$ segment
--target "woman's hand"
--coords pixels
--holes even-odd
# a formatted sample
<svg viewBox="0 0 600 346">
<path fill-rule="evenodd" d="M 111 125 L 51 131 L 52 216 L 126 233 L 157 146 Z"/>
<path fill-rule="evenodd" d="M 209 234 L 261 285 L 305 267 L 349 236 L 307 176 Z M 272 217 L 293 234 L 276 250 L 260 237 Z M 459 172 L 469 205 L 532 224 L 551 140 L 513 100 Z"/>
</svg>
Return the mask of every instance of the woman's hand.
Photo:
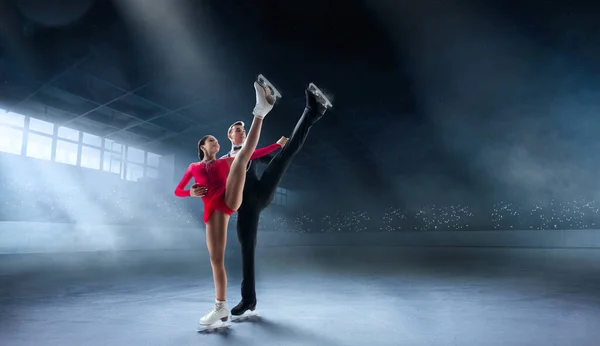
<svg viewBox="0 0 600 346">
<path fill-rule="evenodd" d="M 193 197 L 202 197 L 206 195 L 207 191 L 208 191 L 206 187 L 202 187 L 197 184 L 194 184 L 192 187 L 191 191 L 190 189 L 190 195 Z"/>
<path fill-rule="evenodd" d="M 276 143 L 279 145 L 283 148 L 287 142 L 288 140 L 288 138 L 282 136 Z"/>
</svg>

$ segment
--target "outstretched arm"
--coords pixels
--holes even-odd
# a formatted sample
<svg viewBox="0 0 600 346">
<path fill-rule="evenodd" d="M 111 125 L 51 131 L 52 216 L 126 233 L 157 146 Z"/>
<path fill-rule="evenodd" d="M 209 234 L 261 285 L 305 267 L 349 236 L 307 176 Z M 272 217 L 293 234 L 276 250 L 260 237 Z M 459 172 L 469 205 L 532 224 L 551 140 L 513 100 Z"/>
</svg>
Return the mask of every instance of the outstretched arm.
<svg viewBox="0 0 600 346">
<path fill-rule="evenodd" d="M 281 144 L 275 143 L 266 147 L 260 148 L 255 150 L 251 156 L 250 160 L 254 160 L 265 156 L 271 153 L 280 148 L 281 148 Z"/>
<path fill-rule="evenodd" d="M 176 196 L 181 197 L 191 197 L 190 190 L 185 190 L 186 187 L 191 180 L 193 176 L 192 173 L 192 164 L 190 164 L 181 180 L 177 186 L 174 192 Z"/>
<path fill-rule="evenodd" d="M 282 147 L 282 145 L 278 142 L 262 148 L 256 149 L 251 156 L 250 160 L 254 160 L 265 159 L 267 160 L 266 163 L 270 162 L 270 160 L 274 157 L 268 154 L 270 154 L 276 150 Z M 230 167 L 235 157 L 227 156 L 222 157 L 227 161 Z"/>
</svg>

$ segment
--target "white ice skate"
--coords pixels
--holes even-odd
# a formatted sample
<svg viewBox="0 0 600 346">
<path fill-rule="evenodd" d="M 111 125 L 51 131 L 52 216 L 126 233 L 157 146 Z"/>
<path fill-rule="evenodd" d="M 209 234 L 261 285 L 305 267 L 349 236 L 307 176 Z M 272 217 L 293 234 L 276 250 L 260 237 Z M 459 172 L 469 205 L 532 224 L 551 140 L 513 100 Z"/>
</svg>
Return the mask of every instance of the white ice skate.
<svg viewBox="0 0 600 346">
<path fill-rule="evenodd" d="M 271 95 L 267 95 L 268 89 L 267 90 L 257 82 L 255 80 L 254 85 L 256 96 L 256 104 L 253 110 L 253 115 L 259 118 L 263 119 L 272 109 L 276 100 L 276 98 Z"/>
<path fill-rule="evenodd" d="M 282 98 L 282 95 L 274 85 L 265 77 L 261 74 L 259 74 L 258 79 L 257 78 L 259 84 L 265 87 L 267 87 L 271 89 L 275 98 Z"/>
<path fill-rule="evenodd" d="M 314 83 L 310 83 L 309 86 L 309 91 L 316 95 L 319 100 L 323 105 L 326 109 L 333 107 L 333 106 L 330 100 L 325 93 L 320 90 Z"/>
<path fill-rule="evenodd" d="M 200 319 L 198 327 L 198 331 L 205 331 L 212 330 L 229 326 L 228 320 L 229 316 L 229 311 L 228 306 L 226 301 L 218 301 L 218 299 L 215 303 L 215 307 L 208 313 Z"/>
</svg>

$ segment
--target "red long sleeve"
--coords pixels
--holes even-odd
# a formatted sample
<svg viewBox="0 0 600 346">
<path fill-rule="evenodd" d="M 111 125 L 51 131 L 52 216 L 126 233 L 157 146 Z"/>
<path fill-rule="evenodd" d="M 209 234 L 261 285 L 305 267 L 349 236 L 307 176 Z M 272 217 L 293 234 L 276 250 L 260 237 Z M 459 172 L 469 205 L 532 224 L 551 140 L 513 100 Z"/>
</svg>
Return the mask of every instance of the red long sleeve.
<svg viewBox="0 0 600 346">
<path fill-rule="evenodd" d="M 275 143 L 266 147 L 260 148 L 255 150 L 251 156 L 250 160 L 254 160 L 267 155 L 280 148 L 281 147 L 279 144 Z"/>
<path fill-rule="evenodd" d="M 192 171 L 192 165 L 190 164 L 187 169 L 183 177 L 180 182 L 177 186 L 174 192 L 176 196 L 181 197 L 190 197 L 190 190 L 185 189 L 188 184 L 191 180 L 193 176 Z"/>
<path fill-rule="evenodd" d="M 222 176 L 222 186 L 218 184 L 214 186 L 207 186 L 209 183 L 206 178 L 206 171 L 199 172 L 199 168 L 201 164 L 190 164 L 181 180 L 174 191 L 174 194 L 179 197 L 191 197 L 190 190 L 185 190 L 192 178 L 195 178 L 197 184 L 209 188 L 209 194 L 213 193 L 217 193 L 219 189 L 225 189 L 225 182 L 231 162 L 234 158 L 226 158 L 224 162 L 222 158 L 218 160 L 212 165 L 218 165 L 220 172 L 214 171 L 213 174 L 217 174 Z M 281 147 L 279 144 L 275 143 L 274 144 L 255 150 L 251 156 L 250 160 L 258 159 L 271 153 Z M 219 164 L 219 162 L 223 162 L 223 164 Z"/>
</svg>

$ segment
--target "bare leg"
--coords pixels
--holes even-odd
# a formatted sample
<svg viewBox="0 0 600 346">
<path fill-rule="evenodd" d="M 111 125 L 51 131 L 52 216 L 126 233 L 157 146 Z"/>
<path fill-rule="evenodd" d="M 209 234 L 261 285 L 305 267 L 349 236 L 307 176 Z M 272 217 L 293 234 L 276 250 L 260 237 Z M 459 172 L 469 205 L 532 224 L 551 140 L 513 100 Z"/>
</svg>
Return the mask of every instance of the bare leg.
<svg viewBox="0 0 600 346">
<path fill-rule="evenodd" d="M 246 176 L 246 168 L 252 154 L 255 150 L 260 137 L 262 127 L 263 119 L 266 113 L 259 115 L 256 112 L 250 128 L 244 145 L 232 162 L 226 183 L 225 202 L 228 207 L 233 210 L 237 210 L 241 205 L 243 198 L 243 192 Z M 267 91 L 262 87 L 255 83 L 255 88 L 257 96 L 257 103 L 268 104 L 272 105 L 275 100 L 267 97 Z M 257 112 L 258 107 L 254 109 Z"/>
<path fill-rule="evenodd" d="M 252 154 L 256 148 L 260 134 L 263 120 L 259 118 L 255 117 L 250 128 L 245 144 L 233 160 L 226 183 L 225 202 L 230 209 L 235 210 L 239 209 L 243 199 L 243 192 L 246 176 L 246 168 Z"/>
<path fill-rule="evenodd" d="M 216 292 L 216 299 L 222 301 L 226 301 L 227 277 L 224 262 L 227 234 L 227 227 L 229 219 L 229 216 L 221 211 L 215 210 L 212 214 L 206 226 L 206 238 L 207 246 L 210 256 L 210 260 Z"/>
</svg>

